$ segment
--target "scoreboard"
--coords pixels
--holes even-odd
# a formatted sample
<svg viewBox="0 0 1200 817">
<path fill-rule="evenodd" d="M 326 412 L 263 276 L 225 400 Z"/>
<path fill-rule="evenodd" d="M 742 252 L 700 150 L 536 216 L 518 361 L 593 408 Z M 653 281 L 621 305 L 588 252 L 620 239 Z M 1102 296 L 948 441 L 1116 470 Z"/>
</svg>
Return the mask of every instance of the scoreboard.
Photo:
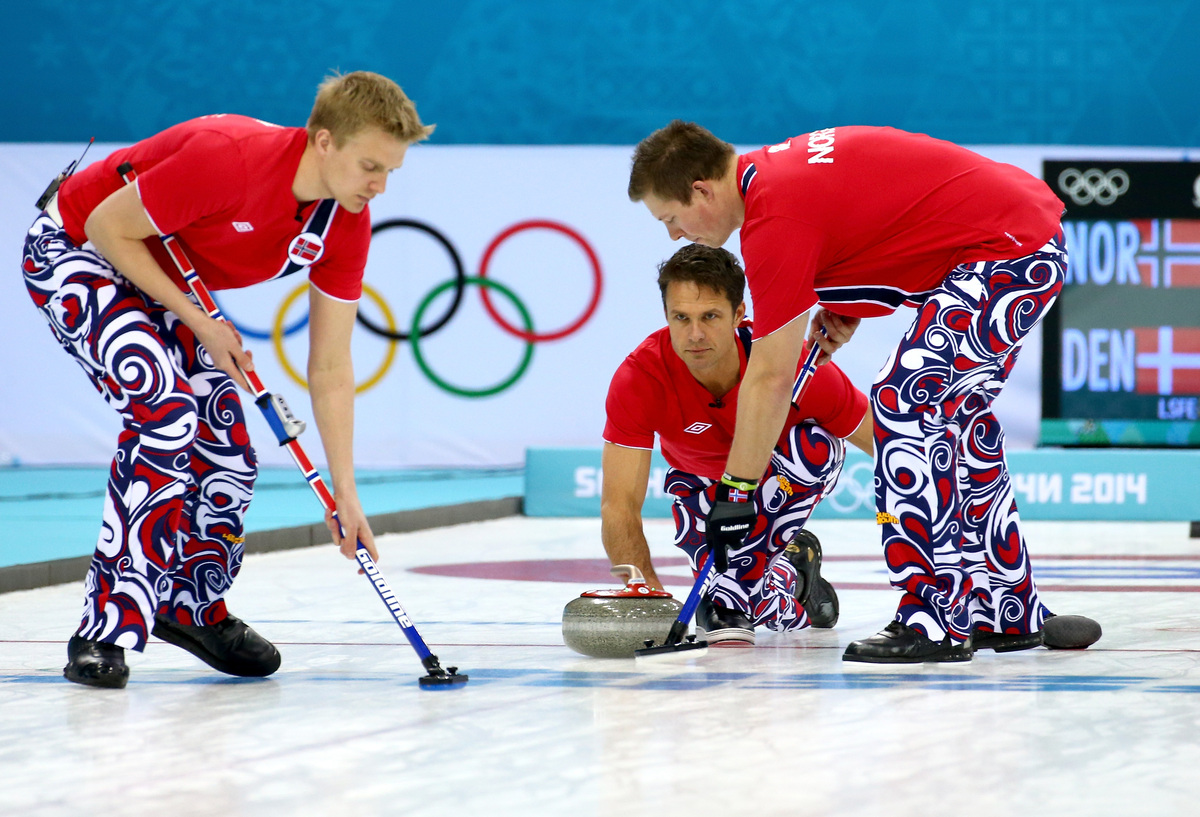
<svg viewBox="0 0 1200 817">
<path fill-rule="evenodd" d="M 1065 286 L 1044 324 L 1041 444 L 1076 446 L 1200 446 L 1200 162 L 1044 161 L 1042 176 L 1066 206 L 1064 225 L 1070 259 Z"/>
</svg>

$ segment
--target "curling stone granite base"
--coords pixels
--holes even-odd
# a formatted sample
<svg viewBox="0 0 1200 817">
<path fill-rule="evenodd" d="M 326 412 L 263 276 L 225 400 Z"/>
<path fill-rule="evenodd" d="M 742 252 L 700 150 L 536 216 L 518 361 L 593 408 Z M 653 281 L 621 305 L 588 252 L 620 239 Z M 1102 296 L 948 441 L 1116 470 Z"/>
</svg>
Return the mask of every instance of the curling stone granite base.
<svg viewBox="0 0 1200 817">
<path fill-rule="evenodd" d="M 648 638 L 660 643 L 682 610 L 682 603 L 668 596 L 642 597 L 628 595 L 618 596 L 603 596 L 586 594 L 569 602 L 564 609 L 562 625 L 564 643 L 573 650 L 587 656 L 606 658 L 633 658 L 635 650 L 643 647 Z"/>
</svg>

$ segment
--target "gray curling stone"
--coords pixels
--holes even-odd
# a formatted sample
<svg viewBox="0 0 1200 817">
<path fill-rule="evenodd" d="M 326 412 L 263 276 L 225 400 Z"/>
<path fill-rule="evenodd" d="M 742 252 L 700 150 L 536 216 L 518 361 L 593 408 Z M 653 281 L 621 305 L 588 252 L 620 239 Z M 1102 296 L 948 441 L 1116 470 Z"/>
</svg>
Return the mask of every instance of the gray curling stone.
<svg viewBox="0 0 1200 817">
<path fill-rule="evenodd" d="M 621 564 L 612 568 L 613 575 L 628 577 L 625 587 L 618 589 L 605 589 L 586 592 L 566 605 L 563 612 L 562 627 L 564 643 L 573 650 L 587 656 L 606 658 L 633 658 L 635 650 L 643 647 L 647 638 L 661 643 L 683 606 L 667 592 L 649 588 L 637 567 Z"/>
</svg>

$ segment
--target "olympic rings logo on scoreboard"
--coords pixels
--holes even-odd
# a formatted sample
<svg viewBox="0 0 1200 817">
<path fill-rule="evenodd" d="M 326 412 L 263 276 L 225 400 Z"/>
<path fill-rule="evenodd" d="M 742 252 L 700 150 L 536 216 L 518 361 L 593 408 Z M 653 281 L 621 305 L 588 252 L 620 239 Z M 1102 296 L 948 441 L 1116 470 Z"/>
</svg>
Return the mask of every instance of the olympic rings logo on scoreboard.
<svg viewBox="0 0 1200 817">
<path fill-rule="evenodd" d="M 1103 206 L 1111 205 L 1122 195 L 1127 192 L 1130 186 L 1129 176 L 1124 170 L 1114 169 L 1106 172 L 1096 168 L 1090 168 L 1084 171 L 1072 167 L 1064 169 L 1058 176 L 1058 188 L 1078 205 L 1083 206 L 1093 203 Z"/>
<path fill-rule="evenodd" d="M 381 364 L 367 379 L 356 385 L 356 392 L 362 393 L 378 383 L 393 364 L 397 342 L 409 341 L 418 369 L 437 387 L 454 395 L 471 398 L 493 396 L 513 386 L 530 367 L 535 344 L 563 339 L 580 330 L 593 316 L 600 302 L 603 286 L 603 275 L 598 256 L 588 241 L 572 227 L 555 221 L 536 219 L 519 222 L 503 230 L 489 242 L 481 259 L 477 275 L 468 276 L 458 251 L 450 240 L 435 227 L 415 219 L 391 219 L 372 226 L 372 236 L 393 229 L 413 229 L 432 237 L 448 255 L 454 270 L 454 277 L 435 286 L 420 300 L 405 330 L 397 327 L 395 317 L 381 293 L 364 281 L 362 294 L 373 303 L 383 317 L 382 323 L 371 320 L 359 310 L 356 318 L 363 328 L 387 341 L 387 351 Z M 536 331 L 527 307 L 512 289 L 487 275 L 497 249 L 514 235 L 533 230 L 547 230 L 567 236 L 584 252 L 592 272 L 592 292 L 582 312 L 567 325 L 548 331 Z M 421 341 L 444 328 L 459 311 L 467 286 L 478 286 L 486 314 L 506 333 L 524 342 L 524 353 L 514 370 L 495 384 L 482 387 L 461 386 L 451 383 L 432 369 L 421 347 Z M 285 320 L 289 309 L 308 288 L 306 280 L 288 293 L 281 303 L 271 329 L 258 329 L 244 325 L 222 309 L 244 337 L 271 342 L 286 374 L 299 385 L 307 389 L 307 382 L 288 358 L 283 340 L 307 326 L 308 312 L 288 325 Z M 512 304 L 520 317 L 520 326 L 515 326 L 501 315 L 491 298 L 493 291 Z M 426 326 L 423 322 L 432 304 L 441 295 L 452 289 L 453 296 L 447 308 Z"/>
</svg>

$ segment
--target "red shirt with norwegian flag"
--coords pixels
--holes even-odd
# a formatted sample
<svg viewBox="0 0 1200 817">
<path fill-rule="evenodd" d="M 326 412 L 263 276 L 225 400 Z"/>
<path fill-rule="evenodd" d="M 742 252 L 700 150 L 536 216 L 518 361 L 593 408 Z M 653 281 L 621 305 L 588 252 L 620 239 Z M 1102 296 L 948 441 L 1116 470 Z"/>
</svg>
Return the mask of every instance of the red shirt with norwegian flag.
<svg viewBox="0 0 1200 817">
<path fill-rule="evenodd" d="M 1044 182 L 1014 166 L 995 162 L 962 147 L 921 134 L 880 127 L 850 126 L 815 131 L 738 157 L 737 179 L 745 204 L 745 218 L 740 231 L 741 250 L 754 306 L 755 338 L 769 335 L 818 304 L 835 313 L 862 318 L 888 314 L 900 306 L 920 303 L 958 264 L 1018 258 L 1037 252 L 1059 231 L 1063 205 Z"/>
<path fill-rule="evenodd" d="M 69 177 L 60 188 L 58 202 L 65 229 L 77 246 L 87 242 L 83 227 L 93 209 L 123 184 L 116 167 L 129 161 L 137 174 L 136 186 L 147 215 L 160 235 L 174 234 L 209 290 L 239 288 L 307 268 L 311 284 L 328 296 L 348 302 L 360 298 L 371 233 L 369 208 L 355 215 L 335 205 L 327 224 L 319 224 L 318 202 L 298 203 L 291 189 L 308 138 L 305 129 L 282 127 L 239 115 L 213 115 L 187 121 L 123 149 Z M 188 289 L 157 238 L 144 242 L 161 266 L 183 291 Z"/>
<path fill-rule="evenodd" d="M 657 433 L 663 456 L 673 468 L 714 480 L 721 477 L 733 439 L 741 377 L 745 374 L 751 331 L 751 322 L 744 322 L 738 330 L 739 383 L 719 401 L 697 381 L 671 345 L 669 330 L 666 326 L 649 336 L 622 363 L 612 378 L 606 401 L 607 420 L 603 436 L 606 442 L 626 447 L 652 450 Z M 837 437 L 847 437 L 857 429 L 866 414 L 867 399 L 832 361 L 817 368 L 797 407 L 790 408 L 781 439 L 792 426 L 811 419 Z"/>
</svg>

